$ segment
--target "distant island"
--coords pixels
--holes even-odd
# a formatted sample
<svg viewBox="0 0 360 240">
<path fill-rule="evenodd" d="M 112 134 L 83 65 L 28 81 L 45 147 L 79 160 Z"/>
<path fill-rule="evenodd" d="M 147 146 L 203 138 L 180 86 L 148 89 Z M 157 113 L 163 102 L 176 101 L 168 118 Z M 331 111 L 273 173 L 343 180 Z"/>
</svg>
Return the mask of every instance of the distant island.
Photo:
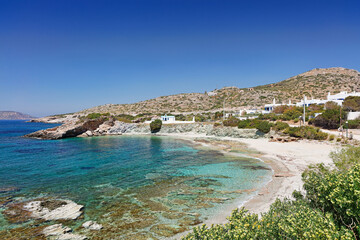
<svg viewBox="0 0 360 240">
<path fill-rule="evenodd" d="M 0 120 L 24 120 L 33 119 L 34 117 L 27 114 L 22 113 L 13 111 L 0 111 Z"/>
</svg>

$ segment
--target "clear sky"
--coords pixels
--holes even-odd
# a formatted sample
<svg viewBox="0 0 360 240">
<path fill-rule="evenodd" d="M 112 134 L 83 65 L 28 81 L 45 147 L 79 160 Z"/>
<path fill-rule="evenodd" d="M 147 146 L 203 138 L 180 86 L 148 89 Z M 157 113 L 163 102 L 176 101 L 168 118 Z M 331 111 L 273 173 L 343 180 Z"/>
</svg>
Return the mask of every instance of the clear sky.
<svg viewBox="0 0 360 240">
<path fill-rule="evenodd" d="M 0 0 L 0 110 L 13 110 L 40 116 L 78 111 L 89 107 L 110 103 L 131 103 L 159 96 L 188 92 L 203 92 L 226 86 L 247 87 L 279 81 L 314 68 L 338 66 L 360 70 L 360 1 L 316 1 L 290 0 L 280 1 L 176 0 L 148 0 L 108 1 L 74 0 L 44 1 Z"/>
</svg>

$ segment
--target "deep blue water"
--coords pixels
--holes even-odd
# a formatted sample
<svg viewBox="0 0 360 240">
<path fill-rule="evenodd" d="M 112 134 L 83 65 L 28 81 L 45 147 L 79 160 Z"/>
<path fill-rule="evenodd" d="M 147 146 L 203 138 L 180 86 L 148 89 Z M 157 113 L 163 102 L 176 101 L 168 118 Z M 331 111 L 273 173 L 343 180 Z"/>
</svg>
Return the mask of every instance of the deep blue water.
<svg viewBox="0 0 360 240">
<path fill-rule="evenodd" d="M 0 188 L 16 187 L 18 191 L 0 193 L 0 197 L 9 197 L 27 199 L 32 199 L 45 196 L 56 198 L 70 199 L 81 204 L 85 205 L 85 219 L 91 219 L 106 222 L 116 222 L 121 220 L 116 218 L 103 219 L 110 210 L 125 208 L 124 202 L 134 204 L 138 207 L 144 207 L 148 201 L 159 202 L 173 211 L 191 211 L 201 214 L 203 220 L 220 209 L 221 204 L 211 203 L 212 207 L 198 207 L 207 199 L 225 197 L 231 199 L 247 197 L 238 193 L 231 193 L 231 191 L 259 188 L 270 179 L 271 173 L 265 164 L 255 159 L 243 159 L 236 157 L 225 156 L 215 151 L 201 149 L 188 142 L 168 137 L 142 136 L 117 136 L 85 138 L 74 138 L 59 140 L 42 140 L 23 138 L 23 135 L 37 130 L 57 126 L 53 124 L 35 123 L 27 123 L 23 121 L 0 121 Z M 148 205 L 145 210 L 157 217 L 154 223 L 168 221 L 161 216 L 164 212 L 154 211 Z M 156 193 L 144 191 L 152 187 Z M 173 203 L 179 200 L 184 201 L 183 205 Z M 184 190 L 193 192 L 195 194 L 183 194 Z M 169 221 L 173 226 L 176 222 Z M 134 199 L 139 202 L 134 203 Z"/>
</svg>

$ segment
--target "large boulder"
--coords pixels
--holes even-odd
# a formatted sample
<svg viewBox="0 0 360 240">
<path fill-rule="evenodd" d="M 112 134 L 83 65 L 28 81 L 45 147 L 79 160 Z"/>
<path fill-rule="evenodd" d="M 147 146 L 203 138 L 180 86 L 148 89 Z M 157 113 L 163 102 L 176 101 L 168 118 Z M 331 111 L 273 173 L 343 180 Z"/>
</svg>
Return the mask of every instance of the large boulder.
<svg viewBox="0 0 360 240">
<path fill-rule="evenodd" d="M 60 139 L 64 138 L 75 137 L 84 133 L 89 130 L 92 131 L 96 129 L 102 124 L 105 122 L 105 119 L 101 118 L 98 119 L 88 120 L 76 122 L 77 123 L 71 122 L 69 122 L 57 127 L 52 128 L 43 130 L 40 130 L 36 132 L 25 135 L 25 137 L 33 138 L 46 139 Z"/>
</svg>

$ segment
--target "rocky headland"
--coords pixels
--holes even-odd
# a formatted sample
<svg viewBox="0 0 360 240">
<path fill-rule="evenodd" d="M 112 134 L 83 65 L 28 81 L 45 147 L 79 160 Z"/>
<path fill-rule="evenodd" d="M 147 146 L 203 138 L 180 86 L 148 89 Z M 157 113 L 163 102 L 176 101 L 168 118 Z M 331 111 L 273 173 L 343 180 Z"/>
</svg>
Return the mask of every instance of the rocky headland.
<svg viewBox="0 0 360 240">
<path fill-rule="evenodd" d="M 13 111 L 0 111 L 0 120 L 26 120 L 34 118 L 34 117 L 27 114 L 22 113 Z"/>
</svg>

